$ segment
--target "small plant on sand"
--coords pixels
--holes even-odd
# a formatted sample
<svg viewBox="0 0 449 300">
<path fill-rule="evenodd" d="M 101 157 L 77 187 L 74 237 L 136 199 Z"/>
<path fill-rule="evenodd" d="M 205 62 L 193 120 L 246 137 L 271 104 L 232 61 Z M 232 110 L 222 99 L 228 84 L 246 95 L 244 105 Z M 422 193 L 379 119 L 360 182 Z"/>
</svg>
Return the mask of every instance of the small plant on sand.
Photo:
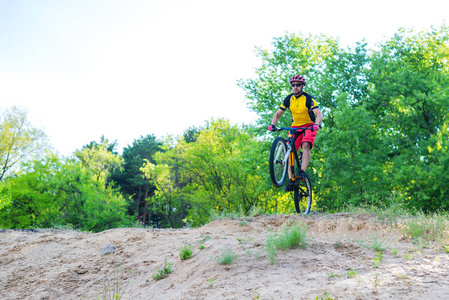
<svg viewBox="0 0 449 300">
<path fill-rule="evenodd" d="M 376 257 L 373 261 L 374 265 L 374 268 L 378 268 L 383 259 L 383 255 L 382 252 L 377 252 Z"/>
<path fill-rule="evenodd" d="M 332 272 L 328 272 L 327 275 L 329 280 L 336 277 L 340 278 L 343 276 L 341 275 L 335 274 Z"/>
<path fill-rule="evenodd" d="M 264 211 L 262 207 L 254 206 L 253 205 L 249 211 L 248 210 L 248 215 L 249 217 L 253 217 L 258 216 L 264 214 Z"/>
<path fill-rule="evenodd" d="M 193 252 L 190 245 L 185 245 L 180 251 L 179 255 L 181 260 L 186 260 L 190 258 L 192 256 Z"/>
<path fill-rule="evenodd" d="M 379 285 L 380 287 L 380 282 L 383 281 L 379 278 L 379 274 L 377 273 L 376 272 L 373 276 L 374 280 L 373 281 L 374 292 L 377 293 L 378 289 Z"/>
<path fill-rule="evenodd" d="M 236 220 L 245 217 L 244 209 L 241 207 L 240 206 L 238 211 L 228 211 L 226 210 L 216 211 L 213 209 L 211 210 L 209 214 L 210 218 L 210 221 L 214 221 L 223 219 L 227 219 Z"/>
<path fill-rule="evenodd" d="M 411 281 L 408 278 L 407 274 L 396 274 L 396 277 L 403 282 L 406 287 L 410 288 L 412 285 Z"/>
<path fill-rule="evenodd" d="M 172 263 L 167 262 L 167 258 L 165 258 L 165 263 L 163 267 L 155 272 L 152 276 L 153 279 L 155 280 L 159 280 L 165 278 L 166 276 L 172 272 Z"/>
<path fill-rule="evenodd" d="M 323 292 L 323 296 L 322 297 L 318 296 L 314 299 L 317 300 L 333 300 L 336 298 L 331 297 L 328 292 Z"/>
<path fill-rule="evenodd" d="M 220 264 L 227 265 L 231 264 L 234 260 L 235 261 L 238 257 L 233 251 L 226 248 L 224 248 L 221 255 L 216 258 L 215 261 Z"/>
<path fill-rule="evenodd" d="M 211 239 L 211 236 L 205 236 L 201 235 L 200 237 L 202 237 L 202 239 L 196 242 L 199 244 L 204 244 L 207 240 Z"/>
<path fill-rule="evenodd" d="M 104 278 L 103 279 L 103 291 L 102 296 L 101 298 L 97 296 L 97 300 L 99 299 L 103 300 L 116 299 L 118 300 L 122 298 L 129 284 L 129 280 L 126 284 L 123 285 L 120 279 L 119 271 L 119 267 L 115 271 L 114 276 L 111 280 L 108 275 Z M 132 271 L 129 272 L 132 273 Z"/>
<path fill-rule="evenodd" d="M 274 236 L 272 235 L 270 235 L 267 240 L 267 242 L 265 248 L 266 252 L 271 264 L 274 264 L 276 260 L 277 251 L 276 250 L 276 244 L 274 240 Z"/>
<path fill-rule="evenodd" d="M 212 288 L 214 284 L 215 283 L 213 279 L 208 279 L 208 283 L 209 283 Z"/>
<path fill-rule="evenodd" d="M 333 244 L 333 245 L 335 249 L 337 249 L 341 247 L 341 241 L 339 240 L 337 241 Z"/>
<path fill-rule="evenodd" d="M 348 271 L 347 277 L 350 278 L 355 277 L 357 273 L 356 272 L 356 271 L 351 269 L 351 270 Z"/>
<path fill-rule="evenodd" d="M 273 233 L 268 236 L 267 243 L 265 249 L 272 265 L 275 261 L 277 253 L 276 251 L 277 249 L 282 250 L 290 249 L 299 247 L 303 248 L 307 248 L 306 235 L 307 227 L 301 227 L 300 221 L 296 225 L 288 224 L 283 225 L 278 233 Z"/>
<path fill-rule="evenodd" d="M 386 250 L 386 248 L 382 245 L 384 241 L 377 236 L 376 235 L 373 239 L 371 248 L 377 252 L 382 252 Z"/>
<path fill-rule="evenodd" d="M 248 225 L 247 220 L 244 220 L 240 222 L 239 225 L 239 226 L 243 227 L 241 226 L 245 226 Z"/>
</svg>

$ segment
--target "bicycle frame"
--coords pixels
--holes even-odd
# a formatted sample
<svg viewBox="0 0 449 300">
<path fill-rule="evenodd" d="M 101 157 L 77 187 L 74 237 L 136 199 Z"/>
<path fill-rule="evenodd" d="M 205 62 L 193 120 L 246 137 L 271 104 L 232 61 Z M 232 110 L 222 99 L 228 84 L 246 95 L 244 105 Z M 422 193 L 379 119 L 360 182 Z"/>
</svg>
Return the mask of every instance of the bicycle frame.
<svg viewBox="0 0 449 300">
<path fill-rule="evenodd" d="M 295 168 L 295 161 L 300 169 L 302 161 L 302 157 L 301 160 L 298 154 L 298 149 L 296 149 L 295 141 L 301 134 L 305 134 L 305 130 L 309 130 L 312 128 L 308 127 L 292 128 L 286 128 L 282 127 L 278 130 L 288 130 L 290 133 L 287 139 L 287 150 L 283 160 L 282 159 L 283 164 L 289 163 L 290 173 L 290 178 L 292 181 L 296 181 L 296 178 L 294 170 Z"/>
<path fill-rule="evenodd" d="M 295 171 L 295 162 L 300 169 L 302 161 L 299 157 L 298 152 L 296 148 L 295 142 L 297 138 L 299 138 L 300 134 L 304 134 L 304 131 L 299 134 L 291 134 L 293 136 L 289 136 L 287 139 L 288 150 L 287 150 L 289 161 L 289 166 L 291 173 L 290 178 L 293 182 L 294 181 L 296 180 Z"/>
</svg>

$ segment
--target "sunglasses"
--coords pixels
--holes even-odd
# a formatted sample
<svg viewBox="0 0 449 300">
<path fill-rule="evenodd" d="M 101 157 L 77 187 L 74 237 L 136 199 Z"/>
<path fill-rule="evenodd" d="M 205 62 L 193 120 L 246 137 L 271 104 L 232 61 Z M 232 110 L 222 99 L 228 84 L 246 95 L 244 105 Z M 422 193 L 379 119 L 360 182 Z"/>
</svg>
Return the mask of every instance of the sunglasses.
<svg viewBox="0 0 449 300">
<path fill-rule="evenodd" d="M 291 87 L 300 87 L 303 85 L 301 84 L 291 84 Z"/>
</svg>

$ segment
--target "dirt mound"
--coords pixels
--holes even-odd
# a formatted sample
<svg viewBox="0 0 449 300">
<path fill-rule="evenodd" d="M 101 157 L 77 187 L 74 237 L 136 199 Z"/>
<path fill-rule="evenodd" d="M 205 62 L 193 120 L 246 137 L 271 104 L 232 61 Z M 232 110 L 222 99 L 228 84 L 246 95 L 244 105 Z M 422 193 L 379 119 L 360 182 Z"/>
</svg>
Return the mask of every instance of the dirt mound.
<svg viewBox="0 0 449 300">
<path fill-rule="evenodd" d="M 401 237 L 400 232 L 377 220 L 371 215 L 335 214 L 329 215 L 294 216 L 260 216 L 235 220 L 218 220 L 196 229 L 151 229 L 127 228 L 110 230 L 99 233 L 89 233 L 59 230 L 0 230 L 0 299 L 105 299 L 103 288 L 117 285 L 122 289 L 123 299 L 317 299 L 380 299 L 449 298 L 449 254 L 420 248 Z M 286 222 L 299 222 L 308 228 L 307 235 L 308 247 L 278 252 L 275 264 L 270 264 L 265 248 L 268 233 L 277 231 Z M 220 265 L 216 261 L 226 248 L 239 257 L 230 265 Z M 151 275 L 163 267 L 165 260 L 172 264 L 172 272 L 164 279 L 154 280 Z M 181 261 L 178 253 L 186 245 L 191 245 L 194 253 L 190 259 Z M 108 245 L 113 245 L 115 253 L 100 255 L 101 251 Z M 383 250 L 380 257 L 379 249 Z"/>
</svg>

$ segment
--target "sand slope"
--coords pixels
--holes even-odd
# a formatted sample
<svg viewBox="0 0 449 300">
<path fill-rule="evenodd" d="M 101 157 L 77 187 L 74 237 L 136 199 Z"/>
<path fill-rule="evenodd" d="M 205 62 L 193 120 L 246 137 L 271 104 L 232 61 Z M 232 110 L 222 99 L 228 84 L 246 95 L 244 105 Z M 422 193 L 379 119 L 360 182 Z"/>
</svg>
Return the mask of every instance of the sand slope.
<svg viewBox="0 0 449 300">
<path fill-rule="evenodd" d="M 122 299 L 317 299 L 425 299 L 449 299 L 449 255 L 443 251 L 421 248 L 401 237 L 400 232 L 378 221 L 372 215 L 335 214 L 329 215 L 293 216 L 258 216 L 244 220 L 218 220 L 200 228 L 190 229 L 116 229 L 97 233 L 57 230 L 0 230 L 0 299 L 103 299 L 103 282 L 106 277 L 110 287 L 117 282 L 122 289 L 126 288 Z M 271 264 L 264 249 L 268 233 L 279 230 L 281 225 L 291 220 L 308 226 L 308 247 L 278 252 L 276 263 Z M 232 250 L 238 257 L 231 265 L 220 265 L 215 260 L 225 248 Z M 152 279 L 152 274 L 162 267 L 165 259 L 173 264 L 173 272 L 163 279 L 157 281 Z M 375 268 L 376 251 L 371 248 L 374 240 L 386 248 L 379 266 Z M 179 257 L 179 251 L 185 245 L 191 245 L 195 254 L 189 259 L 182 262 Z M 115 253 L 101 256 L 101 251 L 110 244 L 114 245 Z"/>
</svg>

